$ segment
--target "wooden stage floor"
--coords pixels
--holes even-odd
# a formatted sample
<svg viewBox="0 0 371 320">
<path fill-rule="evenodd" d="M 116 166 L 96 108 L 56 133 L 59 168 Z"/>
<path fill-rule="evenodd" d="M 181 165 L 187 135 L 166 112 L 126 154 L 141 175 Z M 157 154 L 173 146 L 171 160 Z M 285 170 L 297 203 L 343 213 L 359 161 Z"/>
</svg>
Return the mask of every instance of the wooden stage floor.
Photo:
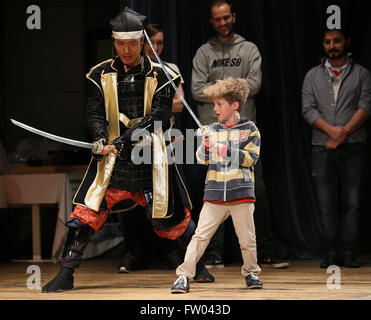
<svg viewBox="0 0 371 320">
<path fill-rule="evenodd" d="M 58 293 L 42 293 L 40 289 L 27 289 L 27 279 L 32 275 L 26 271 L 30 263 L 21 263 L 17 262 L 0 264 L 0 300 L 269 300 L 371 300 L 371 260 L 363 260 L 361 269 L 340 268 L 339 276 L 340 289 L 329 288 L 327 284 L 329 277 L 334 276 L 334 273 L 326 273 L 326 269 L 319 269 L 319 260 L 307 260 L 291 261 L 290 268 L 280 270 L 263 267 L 261 276 L 264 286 L 264 290 L 247 290 L 238 265 L 227 266 L 222 269 L 211 269 L 217 280 L 213 283 L 191 283 L 191 291 L 187 294 L 171 294 L 169 290 L 176 278 L 174 270 L 146 270 L 138 271 L 128 274 L 116 274 L 117 259 L 91 259 L 83 262 L 75 275 L 75 286 L 74 290 Z M 40 267 L 41 286 L 45 284 L 55 276 L 59 269 L 58 265 L 51 263 L 39 263 L 35 265 Z"/>
</svg>

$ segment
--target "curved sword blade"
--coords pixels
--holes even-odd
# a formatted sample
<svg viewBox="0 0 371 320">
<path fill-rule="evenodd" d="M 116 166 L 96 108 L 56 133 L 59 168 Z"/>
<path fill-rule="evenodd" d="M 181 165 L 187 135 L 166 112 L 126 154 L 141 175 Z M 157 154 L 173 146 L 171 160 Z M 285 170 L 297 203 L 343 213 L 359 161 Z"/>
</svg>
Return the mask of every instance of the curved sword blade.
<svg viewBox="0 0 371 320">
<path fill-rule="evenodd" d="M 55 141 L 74 146 L 90 149 L 93 147 L 93 144 L 76 140 L 74 140 L 55 135 L 32 127 L 20 122 L 13 119 L 9 119 L 13 124 L 26 130 Z"/>
</svg>

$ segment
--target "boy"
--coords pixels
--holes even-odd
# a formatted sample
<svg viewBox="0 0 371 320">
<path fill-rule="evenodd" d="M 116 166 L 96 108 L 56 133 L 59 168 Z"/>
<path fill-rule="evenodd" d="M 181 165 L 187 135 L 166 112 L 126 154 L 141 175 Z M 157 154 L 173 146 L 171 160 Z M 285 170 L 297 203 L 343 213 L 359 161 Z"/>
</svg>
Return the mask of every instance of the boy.
<svg viewBox="0 0 371 320">
<path fill-rule="evenodd" d="M 204 200 L 204 205 L 201 211 L 197 228 L 193 237 L 187 248 L 184 263 L 177 268 L 176 273 L 178 277 L 171 289 L 171 293 L 185 293 L 189 291 L 190 281 L 195 275 L 196 264 L 205 251 L 210 240 L 220 224 L 231 215 L 236 233 L 238 237 L 243 260 L 243 265 L 241 271 L 248 289 L 262 288 L 262 284 L 257 275 L 262 271 L 257 263 L 255 232 L 253 216 L 255 199 L 254 190 L 254 166 L 259 157 L 260 145 L 260 135 L 259 131 L 253 122 L 239 115 L 240 107 L 244 105 L 249 92 L 245 79 L 228 78 L 223 80 L 219 80 L 213 85 L 203 91 L 214 104 L 214 111 L 218 119 L 216 123 L 210 125 L 208 131 L 196 153 L 197 160 L 201 163 L 209 166 L 205 185 Z"/>
</svg>

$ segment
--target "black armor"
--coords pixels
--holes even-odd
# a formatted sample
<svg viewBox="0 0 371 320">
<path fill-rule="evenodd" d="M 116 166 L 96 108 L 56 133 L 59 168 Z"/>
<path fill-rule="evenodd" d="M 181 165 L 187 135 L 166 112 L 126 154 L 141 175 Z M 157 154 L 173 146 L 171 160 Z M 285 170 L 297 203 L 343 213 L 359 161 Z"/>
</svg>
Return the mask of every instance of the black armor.
<svg viewBox="0 0 371 320">
<path fill-rule="evenodd" d="M 83 252 L 92 235 L 94 234 L 94 230 L 87 225 L 83 225 L 78 227 L 68 227 L 68 231 L 65 245 L 64 250 L 61 257 L 61 266 L 67 267 L 78 268 L 80 263 Z"/>
<path fill-rule="evenodd" d="M 119 67 L 118 72 L 118 79 L 117 88 L 119 108 L 119 112 L 125 114 L 128 118 L 132 119 L 139 118 L 144 116 L 144 111 L 143 107 L 144 101 L 144 93 L 145 71 L 145 64 L 142 56 L 140 65 L 133 68 L 128 72 L 124 72 L 123 64 L 118 61 L 115 64 Z"/>
</svg>

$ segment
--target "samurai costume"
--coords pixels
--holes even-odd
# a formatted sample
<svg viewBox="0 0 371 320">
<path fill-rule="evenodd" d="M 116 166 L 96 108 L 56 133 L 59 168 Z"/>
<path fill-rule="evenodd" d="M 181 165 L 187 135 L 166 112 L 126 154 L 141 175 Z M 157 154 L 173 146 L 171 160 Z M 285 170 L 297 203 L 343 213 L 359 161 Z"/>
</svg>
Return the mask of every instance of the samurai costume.
<svg viewBox="0 0 371 320">
<path fill-rule="evenodd" d="M 126 71 L 123 63 L 119 57 L 107 60 L 93 67 L 87 75 L 92 85 L 92 94 L 87 101 L 87 125 L 94 141 L 101 141 L 105 144 L 114 146 L 119 152 L 117 156 L 111 152 L 103 156 L 94 154 L 81 184 L 74 198 L 75 208 L 66 223 L 68 230 L 65 246 L 60 260 L 61 268 L 57 276 L 42 288 L 42 292 L 53 292 L 73 289 L 73 274 L 75 269 L 79 267 L 84 250 L 94 232 L 101 231 L 109 213 L 127 211 L 138 205 L 146 207 L 147 216 L 151 220 L 155 233 L 161 237 L 171 239 L 180 239 L 186 247 L 194 232 L 195 226 L 190 213 L 192 206 L 181 171 L 176 164 L 168 165 L 167 160 L 168 155 L 164 133 L 171 127 L 171 112 L 174 90 L 160 65 L 151 61 L 146 55 L 141 54 L 139 64 Z M 143 21 L 145 17 L 126 7 L 110 22 L 113 28 L 113 38 L 118 39 L 140 39 L 143 34 Z M 152 141 L 142 149 L 149 148 L 152 158 L 150 162 L 138 163 L 132 155 L 134 135 L 142 138 L 142 141 Z M 168 68 L 173 81 L 180 81 L 180 76 Z M 182 205 L 177 204 L 173 199 L 182 199 Z"/>
</svg>

